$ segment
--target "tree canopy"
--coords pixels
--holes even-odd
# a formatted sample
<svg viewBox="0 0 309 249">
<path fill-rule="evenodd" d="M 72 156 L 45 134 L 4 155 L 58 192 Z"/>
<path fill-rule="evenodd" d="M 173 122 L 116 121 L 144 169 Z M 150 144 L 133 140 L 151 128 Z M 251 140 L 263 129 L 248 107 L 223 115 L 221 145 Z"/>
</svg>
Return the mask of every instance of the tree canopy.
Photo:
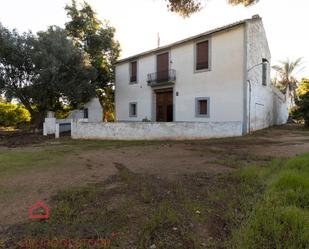
<svg viewBox="0 0 309 249">
<path fill-rule="evenodd" d="M 65 7 L 69 21 L 65 24 L 65 28 L 69 37 L 73 39 L 75 45 L 79 48 L 88 56 L 90 63 L 97 71 L 97 76 L 93 83 L 97 88 L 102 88 L 114 82 L 114 64 L 119 56 L 120 50 L 120 46 L 118 42 L 115 38 L 115 28 L 111 27 L 107 21 L 100 21 L 92 7 L 87 2 L 83 2 L 81 5 L 77 5 L 75 0 L 72 0 L 71 4 Z"/>
<path fill-rule="evenodd" d="M 278 84 L 279 88 L 285 89 L 288 88 L 292 94 L 291 96 L 292 102 L 296 95 L 296 91 L 298 82 L 297 75 L 302 69 L 303 71 L 302 62 L 302 58 L 297 58 L 299 59 L 293 60 L 287 59 L 283 61 L 280 61 L 278 65 L 274 65 L 272 68 L 276 71 L 278 75 L 278 79 L 275 79 L 276 84 Z"/>
<path fill-rule="evenodd" d="M 208 0 L 165 0 L 167 3 L 167 8 L 171 11 L 176 13 L 184 17 L 187 17 L 194 13 L 199 12 L 202 8 L 202 3 L 206 2 Z M 227 0 L 228 3 L 232 5 L 237 5 L 241 4 L 245 6 L 249 6 L 258 2 L 260 0 Z"/>
<path fill-rule="evenodd" d="M 305 126 L 309 127 L 309 79 L 302 79 L 298 90 L 297 91 L 298 97 L 296 101 L 297 106 L 297 110 L 296 110 L 301 116 L 304 120 L 305 124 Z"/>
<path fill-rule="evenodd" d="M 31 114 L 33 120 L 38 126 L 42 123 L 45 115 L 48 110 L 52 110 L 57 111 L 65 101 L 68 104 L 75 106 L 79 103 L 87 102 L 91 97 L 95 95 L 95 90 L 91 83 L 92 80 L 96 78 L 96 69 L 90 65 L 82 51 L 74 46 L 73 42 L 66 36 L 66 31 L 58 27 L 53 26 L 44 32 L 40 32 L 36 35 L 29 33 L 19 34 L 16 30 L 11 31 L 7 29 L 0 24 L 0 92 L 4 94 L 8 99 L 15 98 L 19 100 Z"/>
</svg>

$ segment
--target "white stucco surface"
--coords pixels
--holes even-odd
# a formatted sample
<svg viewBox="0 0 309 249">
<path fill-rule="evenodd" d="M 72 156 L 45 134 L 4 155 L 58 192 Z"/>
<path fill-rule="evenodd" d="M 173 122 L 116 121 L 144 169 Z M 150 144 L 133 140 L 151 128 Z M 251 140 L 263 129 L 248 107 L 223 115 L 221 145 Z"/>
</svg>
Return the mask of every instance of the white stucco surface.
<svg viewBox="0 0 309 249">
<path fill-rule="evenodd" d="M 83 107 L 88 109 L 88 118 L 89 122 L 102 122 L 103 120 L 103 110 L 98 98 L 93 98 Z"/>
<path fill-rule="evenodd" d="M 59 124 L 59 133 L 69 131 L 71 130 L 71 126 L 68 124 L 70 124 L 72 120 L 80 120 L 92 122 L 102 122 L 103 120 L 103 110 L 99 101 L 98 98 L 94 98 L 89 101 L 89 102 L 85 104 L 84 108 L 88 108 L 88 119 L 84 119 L 84 110 L 74 110 L 70 112 L 69 116 L 65 119 L 58 119 L 54 118 L 54 113 L 52 112 L 48 112 L 48 116 L 49 117 L 45 118 L 45 121 L 43 125 L 43 135 L 55 134 L 56 132 L 56 124 Z"/>
<path fill-rule="evenodd" d="M 242 124 L 242 135 L 277 124 L 285 124 L 288 116 L 286 98 L 270 84 L 271 56 L 262 20 L 259 16 L 253 16 L 252 18 L 226 29 L 204 35 L 165 47 L 166 50 L 156 50 L 132 58 L 133 61 L 137 61 L 137 84 L 130 84 L 130 60 L 124 60 L 116 65 L 116 85 L 115 93 L 116 121 L 140 121 L 144 119 L 156 121 L 155 90 L 165 87 L 150 87 L 147 83 L 147 74 L 156 72 L 156 57 L 158 53 L 169 52 L 169 69 L 176 69 L 176 81 L 165 88 L 172 88 L 173 96 L 174 122 L 193 122 L 209 124 L 224 125 L 236 122 Z M 203 40 L 209 40 L 210 66 L 209 70 L 198 72 L 194 71 L 195 57 L 195 47 L 196 43 Z M 209 116 L 199 117 L 196 113 L 195 98 L 209 98 Z M 137 116 L 129 117 L 129 103 L 137 103 Z M 130 129 L 125 131 L 140 134 L 138 129 L 144 126 L 136 125 L 135 130 L 131 129 L 134 125 L 130 125 Z M 266 77 L 266 85 L 263 85 L 263 64 L 267 66 Z M 202 137 L 201 130 L 194 131 Z M 171 128 L 170 123 L 165 126 Z M 123 133 L 124 138 L 129 136 Z M 201 129 L 200 125 L 195 129 Z M 154 124 L 150 127 L 155 128 Z M 236 128 L 232 125 L 231 129 Z"/>
<path fill-rule="evenodd" d="M 43 124 L 43 135 L 55 134 L 56 128 L 56 118 L 45 118 L 45 122 Z"/>
<path fill-rule="evenodd" d="M 169 68 L 176 70 L 176 81 L 174 85 L 168 86 L 173 88 L 174 108 L 174 121 L 218 122 L 221 121 L 242 121 L 243 94 L 242 90 L 244 78 L 243 68 L 244 60 L 244 25 L 232 29 L 223 31 L 212 35 L 206 38 L 210 40 L 210 70 L 202 72 L 195 72 L 194 67 L 195 49 L 195 45 L 198 40 L 189 42 L 169 49 L 170 63 Z M 146 118 L 155 122 L 155 99 L 154 88 L 147 85 L 147 74 L 156 72 L 156 54 L 150 54 L 137 60 L 137 84 L 130 84 L 129 80 L 130 78 L 129 72 L 130 62 L 122 63 L 116 66 L 116 87 L 115 91 L 116 107 L 116 120 L 121 121 L 141 121 Z M 210 101 L 210 113 L 209 117 L 196 117 L 195 108 L 195 99 L 199 97 L 209 97 Z M 129 117 L 129 102 L 137 102 L 137 117 Z"/>
<path fill-rule="evenodd" d="M 289 115 L 288 107 L 289 103 L 288 98 L 277 89 L 278 88 L 273 87 L 273 92 L 274 96 L 273 100 L 274 114 L 273 120 L 275 125 L 281 125 L 287 123 Z"/>
<path fill-rule="evenodd" d="M 118 140 L 177 140 L 198 139 L 202 139 L 220 137 L 227 137 L 240 136 L 242 133 L 242 122 L 174 122 L 170 123 L 148 122 L 136 122 L 100 123 L 83 122 L 79 121 L 73 121 L 71 133 L 73 139 L 95 139 Z"/>
<path fill-rule="evenodd" d="M 273 99 L 273 92 L 270 78 L 271 62 L 271 56 L 263 24 L 260 18 L 251 19 L 247 24 L 246 34 L 247 40 L 246 44 L 247 54 L 247 117 L 246 119 L 248 123 L 247 126 L 251 131 L 262 129 L 270 126 L 274 124 L 273 118 L 274 114 Z M 262 59 L 268 59 L 267 68 L 266 86 L 262 84 L 263 73 L 262 66 L 263 68 Z"/>
</svg>

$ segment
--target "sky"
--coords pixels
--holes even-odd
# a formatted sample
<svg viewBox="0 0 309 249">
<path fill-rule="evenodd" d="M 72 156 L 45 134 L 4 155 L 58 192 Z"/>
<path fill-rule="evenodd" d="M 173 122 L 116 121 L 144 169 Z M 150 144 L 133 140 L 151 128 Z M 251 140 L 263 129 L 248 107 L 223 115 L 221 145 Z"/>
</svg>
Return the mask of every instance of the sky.
<svg viewBox="0 0 309 249">
<path fill-rule="evenodd" d="M 233 7 L 227 4 L 225 0 L 204 0 L 202 11 L 185 19 L 174 13 L 168 12 L 165 0 L 87 0 L 96 11 L 99 18 L 108 20 L 112 26 L 116 28 L 116 36 L 122 47 L 121 58 L 127 57 L 157 47 L 157 34 L 159 33 L 162 46 L 227 24 L 251 17 L 252 15 L 259 14 L 263 19 L 264 24 L 272 56 L 272 64 L 276 64 L 281 60 L 288 58 L 294 59 L 302 56 L 305 68 L 297 77 L 309 77 L 309 21 L 308 16 L 309 0 L 262 0 L 254 6 L 246 8 L 241 6 Z M 11 29 L 16 28 L 21 32 L 30 30 L 34 32 L 44 30 L 50 25 L 56 25 L 63 27 L 67 19 L 64 7 L 71 0 L 0 0 L 0 22 L 5 26 Z"/>
</svg>

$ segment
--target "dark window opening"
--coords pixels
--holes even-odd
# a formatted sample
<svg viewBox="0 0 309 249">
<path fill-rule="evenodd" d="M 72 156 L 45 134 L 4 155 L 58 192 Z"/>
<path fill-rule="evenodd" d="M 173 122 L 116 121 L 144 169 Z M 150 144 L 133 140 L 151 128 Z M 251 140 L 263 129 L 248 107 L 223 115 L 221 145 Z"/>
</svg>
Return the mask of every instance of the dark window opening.
<svg viewBox="0 0 309 249">
<path fill-rule="evenodd" d="M 266 59 L 263 59 L 262 68 L 262 85 L 266 86 L 267 84 L 267 75 L 268 65 L 266 61 L 264 60 Z"/>
<path fill-rule="evenodd" d="M 199 117 L 209 117 L 209 98 L 207 97 L 203 98 L 196 98 L 196 116 Z"/>
<path fill-rule="evenodd" d="M 206 41 L 200 42 L 196 44 L 196 70 L 201 70 L 210 68 L 209 67 L 209 42 L 208 40 Z"/>
<path fill-rule="evenodd" d="M 207 115 L 207 100 L 200 100 L 199 103 L 199 114 L 202 115 Z"/>
<path fill-rule="evenodd" d="M 135 103 L 130 103 L 129 112 L 129 116 L 132 117 L 136 117 L 137 115 L 137 104 Z"/>
<path fill-rule="evenodd" d="M 84 118 L 87 119 L 88 119 L 89 114 L 88 113 L 88 108 L 84 109 Z"/>
<path fill-rule="evenodd" d="M 131 62 L 130 69 L 130 82 L 133 83 L 137 81 L 137 61 L 133 61 L 135 62 Z"/>
</svg>

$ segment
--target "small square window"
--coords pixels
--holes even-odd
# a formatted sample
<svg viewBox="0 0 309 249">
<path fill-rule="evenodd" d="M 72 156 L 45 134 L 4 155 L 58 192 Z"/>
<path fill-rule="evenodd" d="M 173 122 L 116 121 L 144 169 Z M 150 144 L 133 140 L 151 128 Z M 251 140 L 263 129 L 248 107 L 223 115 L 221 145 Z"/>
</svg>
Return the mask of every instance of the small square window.
<svg viewBox="0 0 309 249">
<path fill-rule="evenodd" d="M 137 115 L 137 103 L 130 103 L 129 106 L 129 116 L 132 117 L 136 117 Z"/>
<path fill-rule="evenodd" d="M 199 117 L 209 117 L 209 98 L 196 98 L 196 116 Z"/>
</svg>

